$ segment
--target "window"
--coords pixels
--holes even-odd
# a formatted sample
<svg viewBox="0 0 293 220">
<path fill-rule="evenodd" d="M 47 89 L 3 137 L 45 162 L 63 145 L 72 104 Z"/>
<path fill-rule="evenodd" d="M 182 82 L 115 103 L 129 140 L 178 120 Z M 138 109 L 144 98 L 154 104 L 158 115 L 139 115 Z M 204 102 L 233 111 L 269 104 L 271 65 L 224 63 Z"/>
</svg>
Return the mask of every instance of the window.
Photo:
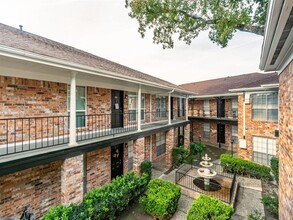
<svg viewBox="0 0 293 220">
<path fill-rule="evenodd" d="M 137 119 L 137 97 L 136 93 L 128 93 L 128 113 L 129 111 L 128 120 L 131 121 L 136 121 Z M 141 96 L 141 120 L 144 120 L 145 114 L 145 97 L 143 93 Z"/>
<path fill-rule="evenodd" d="M 156 117 L 166 117 L 166 97 L 162 96 L 156 96 Z"/>
<path fill-rule="evenodd" d="M 209 100 L 204 100 L 204 115 L 209 115 L 210 113 L 210 111 Z"/>
<path fill-rule="evenodd" d="M 232 125 L 231 130 L 232 130 L 231 132 L 232 134 L 231 133 L 232 137 L 232 140 L 234 144 L 238 144 L 238 126 Z"/>
<path fill-rule="evenodd" d="M 185 115 L 185 102 L 184 104 L 185 99 L 183 98 L 179 98 L 177 99 L 178 107 L 178 117 L 186 116 Z"/>
<path fill-rule="evenodd" d="M 134 170 L 133 169 L 133 141 L 130 141 L 126 144 L 128 144 L 128 171 Z"/>
<path fill-rule="evenodd" d="M 274 93 L 264 94 L 253 94 L 252 97 L 252 118 L 257 120 L 268 121 L 278 121 L 278 94 L 279 93 L 275 92 Z"/>
<path fill-rule="evenodd" d="M 163 133 L 157 133 L 156 136 L 156 156 L 159 156 L 165 153 L 166 151 L 166 143 L 165 138 L 166 140 L 165 133 L 161 132 Z"/>
<path fill-rule="evenodd" d="M 276 140 L 274 139 L 269 138 L 257 137 L 253 136 L 252 143 L 253 141 L 253 161 L 265 165 L 269 165 L 270 163 L 270 159 L 274 156 L 276 155 Z"/>
<path fill-rule="evenodd" d="M 178 146 L 183 146 L 184 144 L 184 127 L 182 126 L 178 128 Z"/>
<path fill-rule="evenodd" d="M 85 87 L 79 86 L 77 86 L 76 89 L 76 128 L 85 127 L 86 109 L 86 96 Z M 68 92 L 67 90 L 68 98 L 68 102 L 67 100 L 68 106 L 68 113 L 70 117 L 70 86 L 68 86 Z"/>
<path fill-rule="evenodd" d="M 210 136 L 210 125 L 211 124 L 207 123 L 202 124 L 204 125 L 204 136 L 203 134 L 204 138 L 209 138 Z"/>
<path fill-rule="evenodd" d="M 235 118 L 238 116 L 238 99 L 232 99 L 232 117 Z"/>
</svg>

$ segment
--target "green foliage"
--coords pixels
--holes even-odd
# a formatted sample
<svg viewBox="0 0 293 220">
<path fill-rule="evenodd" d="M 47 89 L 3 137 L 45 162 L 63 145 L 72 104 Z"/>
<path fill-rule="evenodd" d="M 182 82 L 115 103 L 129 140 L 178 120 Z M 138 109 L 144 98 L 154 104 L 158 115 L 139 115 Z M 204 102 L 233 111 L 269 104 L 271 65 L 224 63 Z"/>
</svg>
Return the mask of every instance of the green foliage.
<svg viewBox="0 0 293 220">
<path fill-rule="evenodd" d="M 261 216 L 261 214 L 258 210 L 254 210 L 254 211 L 250 213 L 247 217 L 247 220 L 265 220 L 265 217 Z"/>
<path fill-rule="evenodd" d="M 189 151 L 182 146 L 181 146 L 177 148 L 176 147 L 172 149 L 172 167 L 175 168 L 179 166 L 184 162 L 187 157 L 189 153 Z"/>
<path fill-rule="evenodd" d="M 142 174 L 146 174 L 147 176 L 147 182 L 149 182 L 152 176 L 152 162 L 148 160 L 144 160 L 141 164 L 140 167 L 140 173 Z"/>
<path fill-rule="evenodd" d="M 274 175 L 274 177 L 277 183 L 279 183 L 279 162 L 278 158 L 274 157 L 272 157 L 270 161 L 271 168 Z"/>
<path fill-rule="evenodd" d="M 278 216 L 279 210 L 279 204 L 278 199 L 270 196 L 263 196 L 263 199 L 262 197 L 261 201 L 264 205 L 266 209 L 270 211 L 270 212 L 276 216 Z"/>
<path fill-rule="evenodd" d="M 173 48 L 174 42 L 173 36 L 178 36 L 178 39 L 190 44 L 194 38 L 198 36 L 200 32 L 208 30 L 209 32 L 208 36 L 211 41 L 223 47 L 227 46 L 228 42 L 237 30 L 245 31 L 257 34 L 263 35 L 268 3 L 268 0 L 227 0 L 223 1 L 215 0 L 199 0 L 195 1 L 183 0 L 125 0 L 127 8 L 131 9 L 129 16 L 137 20 L 139 24 L 138 32 L 144 37 L 147 29 L 153 30 L 153 42 L 157 44 L 162 44 L 163 48 Z"/>
<path fill-rule="evenodd" d="M 191 142 L 190 145 L 190 153 L 191 155 L 195 155 L 199 153 L 202 153 L 205 149 L 205 145 L 203 143 L 199 142 L 193 143 L 195 142 Z"/>
<path fill-rule="evenodd" d="M 124 210 L 128 205 L 131 200 L 139 196 L 146 191 L 147 181 L 148 176 L 144 173 L 141 178 L 134 173 L 130 172 L 123 176 L 118 177 L 113 180 L 110 184 L 102 187 L 93 189 L 90 193 L 86 195 L 82 204 L 78 205 L 73 204 L 67 207 L 60 205 L 51 209 L 43 218 L 45 220 L 76 220 L 97 219 L 101 220 L 106 219 L 115 219 L 115 214 Z"/>
<path fill-rule="evenodd" d="M 210 219 L 223 220 L 229 220 L 234 211 L 232 207 L 226 204 L 215 198 L 213 198 L 207 195 L 200 195 L 193 203 L 189 210 L 188 211 L 187 216 L 187 220 L 205 220 Z"/>
<path fill-rule="evenodd" d="M 270 168 L 266 166 L 255 163 L 251 161 L 246 160 L 239 158 L 234 158 L 230 155 L 226 154 L 222 154 L 221 157 L 221 164 L 223 167 L 224 171 L 232 173 L 234 173 L 234 172 L 238 174 L 245 175 L 256 178 L 269 180 L 271 177 L 270 172 Z"/>
<path fill-rule="evenodd" d="M 157 218 L 164 219 L 170 219 L 170 218 L 176 211 L 178 207 L 178 204 L 181 193 L 181 188 L 173 183 L 168 181 L 164 181 L 161 179 L 154 179 L 149 182 L 148 186 L 147 195 L 140 198 L 139 202 L 142 208 L 148 213 L 153 216 Z"/>
</svg>

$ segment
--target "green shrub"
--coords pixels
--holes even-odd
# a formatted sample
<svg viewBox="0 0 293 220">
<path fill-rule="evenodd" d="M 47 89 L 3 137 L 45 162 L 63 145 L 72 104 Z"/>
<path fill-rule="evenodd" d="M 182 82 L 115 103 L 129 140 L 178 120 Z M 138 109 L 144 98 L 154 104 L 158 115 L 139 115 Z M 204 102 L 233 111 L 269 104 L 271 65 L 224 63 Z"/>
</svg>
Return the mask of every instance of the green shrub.
<svg viewBox="0 0 293 220">
<path fill-rule="evenodd" d="M 247 217 L 247 220 L 263 220 L 266 218 L 260 215 L 262 214 L 257 210 L 254 210 L 254 211 L 250 213 Z"/>
<path fill-rule="evenodd" d="M 176 211 L 178 207 L 178 204 L 181 193 L 181 188 L 173 183 L 168 181 L 164 181 L 161 179 L 153 179 L 148 183 L 147 195 L 140 198 L 139 202 L 142 208 L 148 213 L 153 216 L 157 218 L 164 219 L 170 219 L 170 218 Z"/>
<path fill-rule="evenodd" d="M 195 155 L 203 152 L 205 148 L 205 145 L 203 143 L 199 142 L 193 143 L 195 142 L 191 142 L 190 145 L 190 154 Z"/>
<path fill-rule="evenodd" d="M 172 167 L 175 168 L 181 165 L 185 160 L 189 153 L 189 151 L 182 146 L 181 146 L 177 148 L 173 148 L 172 151 Z"/>
<path fill-rule="evenodd" d="M 205 220 L 209 219 L 226 220 L 230 219 L 233 212 L 234 211 L 232 207 L 222 202 L 218 199 L 205 195 L 200 195 L 193 203 L 189 210 L 188 211 L 187 216 L 187 220 Z"/>
<path fill-rule="evenodd" d="M 269 180 L 271 177 L 270 172 L 270 168 L 266 166 L 258 164 L 254 162 L 246 160 L 239 158 L 234 158 L 230 155 L 226 154 L 222 154 L 221 157 L 221 164 L 223 167 L 224 171 L 232 173 L 236 172 L 237 174 L 246 175 L 252 177 L 254 177 L 260 179 L 264 179 Z"/>
<path fill-rule="evenodd" d="M 140 168 L 140 173 L 142 174 L 146 174 L 148 176 L 147 181 L 148 182 L 149 182 L 152 176 L 152 162 L 148 160 L 145 160 L 141 163 Z"/>
<path fill-rule="evenodd" d="M 264 204 L 265 208 L 273 214 L 277 216 L 278 216 L 279 210 L 279 206 L 278 199 L 270 196 L 263 196 L 263 198 L 261 200 L 262 203 Z"/>
<path fill-rule="evenodd" d="M 279 162 L 278 158 L 274 157 L 272 157 L 270 161 L 271 168 L 274 175 L 274 177 L 277 183 L 279 183 Z"/>
<path fill-rule="evenodd" d="M 115 214 L 125 209 L 128 205 L 130 201 L 145 192 L 147 184 L 147 180 L 148 176 L 144 173 L 141 178 L 133 172 L 130 172 L 123 176 L 118 177 L 113 180 L 110 184 L 102 187 L 93 189 L 90 193 L 86 195 L 82 204 L 77 206 L 73 204 L 67 207 L 60 205 L 51 209 L 43 218 L 45 220 L 76 220 L 97 219 L 101 220 L 106 219 L 115 219 Z"/>
</svg>

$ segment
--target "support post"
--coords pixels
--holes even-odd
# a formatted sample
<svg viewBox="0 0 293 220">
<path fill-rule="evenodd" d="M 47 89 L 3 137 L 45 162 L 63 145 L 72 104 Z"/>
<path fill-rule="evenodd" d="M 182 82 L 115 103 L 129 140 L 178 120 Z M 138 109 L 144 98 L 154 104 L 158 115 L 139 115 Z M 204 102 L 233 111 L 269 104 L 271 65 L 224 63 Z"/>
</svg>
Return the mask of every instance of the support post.
<svg viewBox="0 0 293 220">
<path fill-rule="evenodd" d="M 139 85 L 138 92 L 138 98 L 137 96 L 138 100 L 138 107 L 137 105 L 138 113 L 138 121 L 137 119 L 138 125 L 138 131 L 141 131 L 141 85 Z"/>
<path fill-rule="evenodd" d="M 76 138 L 76 77 L 77 73 L 76 72 L 72 72 L 71 74 L 70 91 L 70 124 L 69 141 L 69 146 L 75 146 L 77 145 Z"/>
<path fill-rule="evenodd" d="M 168 93 L 168 123 L 170 126 L 171 122 L 171 93 Z"/>
</svg>

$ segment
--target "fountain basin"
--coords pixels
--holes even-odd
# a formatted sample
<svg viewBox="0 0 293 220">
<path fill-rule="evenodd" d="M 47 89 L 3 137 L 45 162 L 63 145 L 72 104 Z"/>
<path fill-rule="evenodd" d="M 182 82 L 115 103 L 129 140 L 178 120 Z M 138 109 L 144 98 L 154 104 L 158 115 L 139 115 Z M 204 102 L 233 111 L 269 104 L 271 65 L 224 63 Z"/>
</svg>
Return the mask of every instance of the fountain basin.
<svg viewBox="0 0 293 220">
<path fill-rule="evenodd" d="M 206 161 L 202 161 L 201 160 L 200 165 L 204 167 L 209 167 L 213 166 L 213 163 Z"/>
<path fill-rule="evenodd" d="M 205 168 L 199 168 L 197 171 L 199 175 L 200 176 L 207 179 L 211 179 L 212 177 L 216 176 L 217 173 L 215 171 Z"/>
</svg>

